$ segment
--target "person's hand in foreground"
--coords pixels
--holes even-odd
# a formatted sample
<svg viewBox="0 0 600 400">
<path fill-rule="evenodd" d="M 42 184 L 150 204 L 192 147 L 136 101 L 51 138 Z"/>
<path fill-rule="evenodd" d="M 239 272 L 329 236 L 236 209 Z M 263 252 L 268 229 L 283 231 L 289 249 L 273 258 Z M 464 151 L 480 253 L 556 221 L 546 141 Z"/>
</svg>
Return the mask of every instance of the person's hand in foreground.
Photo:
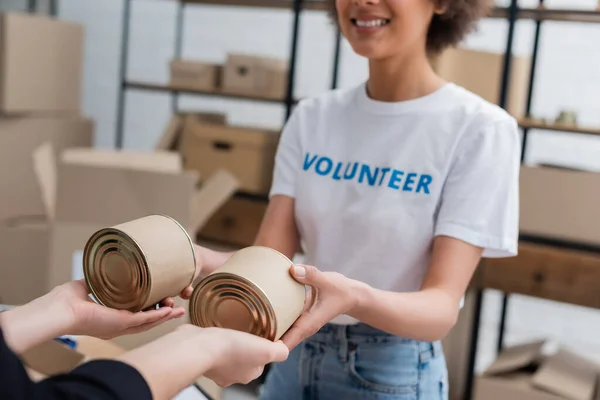
<svg viewBox="0 0 600 400">
<path fill-rule="evenodd" d="M 285 361 L 290 351 L 281 341 L 274 342 L 247 333 L 221 328 L 201 328 L 187 324 L 179 327 L 174 331 L 148 344 L 133 350 L 117 358 L 135 367 L 145 378 L 151 389 L 154 399 L 170 399 L 202 376 L 209 378 L 223 388 L 236 383 L 246 384 L 260 376 L 266 364 Z"/>
<path fill-rule="evenodd" d="M 282 340 L 290 350 L 294 348 L 305 339 L 313 335 L 332 319 L 342 314 L 346 314 L 356 306 L 356 299 L 354 295 L 355 286 L 359 283 L 338 273 L 332 272 L 322 272 L 313 266 L 303 265 L 295 265 L 290 268 L 291 275 L 299 282 L 311 287 L 311 295 L 317 297 L 311 300 L 311 307 L 305 310 L 301 315 L 284 335 Z"/>
<path fill-rule="evenodd" d="M 185 309 L 178 307 L 174 308 L 174 300 L 170 298 L 163 301 L 159 309 L 133 313 L 128 311 L 112 309 L 96 303 L 90 298 L 88 288 L 83 280 L 69 282 L 56 287 L 49 293 L 26 304 L 4 312 L 0 314 L 0 320 L 6 341 L 13 351 L 18 354 L 48 339 L 67 334 L 92 336 L 104 339 L 109 339 L 123 335 L 144 332 L 171 319 L 182 317 L 185 313 Z"/>
</svg>

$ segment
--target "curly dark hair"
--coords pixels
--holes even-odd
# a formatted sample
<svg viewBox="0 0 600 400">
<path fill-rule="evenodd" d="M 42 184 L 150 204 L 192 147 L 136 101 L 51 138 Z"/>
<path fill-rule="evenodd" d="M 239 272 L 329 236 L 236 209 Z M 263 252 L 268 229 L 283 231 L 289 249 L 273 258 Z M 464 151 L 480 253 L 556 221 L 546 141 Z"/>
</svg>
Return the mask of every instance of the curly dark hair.
<svg viewBox="0 0 600 400">
<path fill-rule="evenodd" d="M 437 7 L 446 10 L 441 14 L 434 14 L 428 30 L 426 48 L 428 54 L 434 55 L 439 53 L 449 47 L 453 47 L 457 45 L 470 33 L 475 30 L 477 22 L 482 18 L 488 16 L 494 1 L 489 0 L 428 0 L 435 3 Z M 335 0 L 327 0 L 329 7 L 329 13 L 335 24 L 339 22 L 335 5 Z"/>
</svg>

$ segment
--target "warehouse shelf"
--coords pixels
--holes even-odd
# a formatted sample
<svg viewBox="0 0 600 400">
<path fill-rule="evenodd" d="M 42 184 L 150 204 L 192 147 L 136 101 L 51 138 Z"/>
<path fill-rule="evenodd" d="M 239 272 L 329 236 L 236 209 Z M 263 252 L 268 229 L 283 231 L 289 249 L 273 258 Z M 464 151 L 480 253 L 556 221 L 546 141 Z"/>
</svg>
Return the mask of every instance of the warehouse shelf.
<svg viewBox="0 0 600 400">
<path fill-rule="evenodd" d="M 131 81 L 124 84 L 125 88 L 141 90 L 174 93 L 207 96 L 243 100 L 260 101 L 274 103 L 285 103 L 285 98 L 272 98 L 255 95 L 238 94 L 228 93 L 218 91 L 202 90 L 179 87 L 169 85 L 141 82 L 131 82 Z"/>
<path fill-rule="evenodd" d="M 271 8 L 292 9 L 294 5 L 294 1 L 290 0 L 179 0 L 185 4 L 204 4 L 225 6 L 255 7 L 260 8 Z M 328 8 L 327 2 L 322 0 L 304 0 L 302 5 L 303 9 L 312 10 L 327 10 Z"/>
<path fill-rule="evenodd" d="M 523 128 L 535 129 L 566 132 L 577 133 L 589 135 L 600 135 L 600 128 L 594 128 L 578 126 L 556 123 L 546 123 L 529 119 L 523 119 L 519 121 L 519 125 Z"/>
<path fill-rule="evenodd" d="M 515 18 L 523 20 L 550 21 L 579 22 L 592 23 L 600 23 L 600 11 L 596 10 L 583 10 L 561 9 L 539 8 L 518 8 Z M 495 18 L 509 18 L 509 9 L 502 7 L 496 7 L 491 14 L 490 17 Z"/>
<path fill-rule="evenodd" d="M 557 9 L 539 8 L 541 9 L 524 9 L 520 10 L 520 18 L 548 21 L 582 22 L 589 23 L 600 23 L 600 12 L 596 10 L 579 10 Z"/>
<path fill-rule="evenodd" d="M 555 21 L 585 22 L 592 23 L 600 23 L 600 10 L 594 10 L 551 9 L 545 8 L 519 8 L 517 15 L 517 19 L 525 19 Z M 204 4 L 224 6 L 237 6 L 246 7 L 269 8 L 292 9 L 294 5 L 294 0 L 180 0 L 181 3 L 188 4 Z M 303 0 L 302 4 L 302 8 L 306 10 L 312 10 L 327 11 L 329 8 L 327 0 Z M 489 17 L 492 18 L 502 18 L 504 19 L 509 17 L 509 9 L 506 7 L 494 7 Z"/>
</svg>

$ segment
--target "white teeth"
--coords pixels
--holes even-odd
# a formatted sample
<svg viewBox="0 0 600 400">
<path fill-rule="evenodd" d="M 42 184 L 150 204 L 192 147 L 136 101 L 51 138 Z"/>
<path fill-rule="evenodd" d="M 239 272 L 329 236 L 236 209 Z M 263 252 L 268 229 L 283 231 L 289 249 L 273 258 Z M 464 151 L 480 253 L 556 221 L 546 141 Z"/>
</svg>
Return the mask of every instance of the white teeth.
<svg viewBox="0 0 600 400">
<path fill-rule="evenodd" d="M 368 21 L 360 20 L 356 20 L 355 22 L 357 26 L 362 27 L 375 27 L 387 25 L 388 21 L 384 19 L 379 19 L 377 20 L 366 20 Z"/>
</svg>

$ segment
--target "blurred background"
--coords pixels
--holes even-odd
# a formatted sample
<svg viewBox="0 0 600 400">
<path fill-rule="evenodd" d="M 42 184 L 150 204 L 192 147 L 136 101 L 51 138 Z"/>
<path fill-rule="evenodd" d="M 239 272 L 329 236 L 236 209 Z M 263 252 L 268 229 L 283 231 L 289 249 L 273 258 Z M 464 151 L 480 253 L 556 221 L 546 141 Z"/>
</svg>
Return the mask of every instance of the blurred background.
<svg viewBox="0 0 600 400">
<path fill-rule="evenodd" d="M 275 0 L 102 0 L 1 0 L 0 46 L 0 94 L 0 218 L 11 223 L 0 228 L 5 241 L 0 250 L 0 304 L 18 304 L 58 282 L 67 272 L 56 272 L 61 260 L 74 266 L 67 271 L 77 276 L 82 238 L 66 245 L 72 236 L 85 237 L 94 228 L 155 210 L 181 210 L 182 205 L 161 200 L 161 191 L 190 199 L 180 214 L 200 240 L 228 249 L 250 244 L 266 205 L 273 141 L 297 99 L 355 85 L 367 77 L 367 62 L 356 55 L 332 24 L 322 2 Z M 469 399 L 471 383 L 498 358 L 498 349 L 539 340 L 557 344 L 594 363 L 600 363 L 600 271 L 600 61 L 600 3 L 595 0 L 503 0 L 459 48 L 444 53 L 435 64 L 441 74 L 509 110 L 520 121 L 524 146 L 524 189 L 522 201 L 524 257 L 482 267 L 465 302 L 461 320 L 447 343 L 453 398 Z M 124 150 L 142 154 L 160 151 L 176 154 L 180 168 L 168 171 L 183 182 L 154 182 L 139 193 L 157 193 L 153 205 L 131 201 L 118 212 L 100 201 L 101 192 L 123 190 L 122 197 L 136 197 L 124 183 L 117 188 L 105 165 L 134 180 L 143 169 L 104 159 L 89 167 L 89 150 L 105 156 Z M 577 382 L 572 390 L 539 384 L 540 399 L 593 399 L 597 379 L 594 371 L 593 381 Z M 257 385 L 221 391 L 207 383 L 215 396 L 252 398 Z M 33 288 L 30 273 L 17 285 L 16 263 L 34 265 L 38 278 Z M 204 189 L 213 203 L 197 207 L 194 191 Z M 200 185 L 187 183 L 183 176 L 191 170 L 200 173 Z M 62 159 L 60 151 L 78 147 L 86 162 L 79 162 L 75 151 Z M 43 228 L 25 227 L 18 219 L 36 220 Z M 23 254 L 32 247 L 44 249 L 44 255 Z M 478 399 L 492 398 L 483 385 Z M 169 163 L 165 158 L 153 158 L 149 164 Z M 224 156 L 214 144 L 220 136 L 220 150 L 233 150 Z M 205 187 L 208 177 L 217 189 Z M 51 145 L 52 151 L 44 152 L 43 144 Z M 509 370 L 526 366 L 517 362 Z M 75 202 L 73 193 L 83 196 Z"/>
</svg>

